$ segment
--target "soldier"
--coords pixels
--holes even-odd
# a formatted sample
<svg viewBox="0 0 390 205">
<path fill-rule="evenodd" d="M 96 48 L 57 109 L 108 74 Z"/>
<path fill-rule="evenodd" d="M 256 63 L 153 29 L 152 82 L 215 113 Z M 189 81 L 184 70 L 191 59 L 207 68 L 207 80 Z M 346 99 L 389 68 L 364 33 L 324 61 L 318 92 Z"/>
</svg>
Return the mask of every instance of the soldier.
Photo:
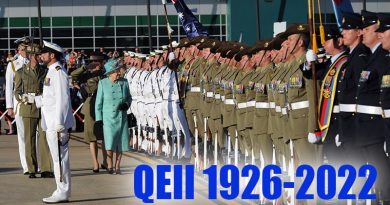
<svg viewBox="0 0 390 205">
<path fill-rule="evenodd" d="M 363 154 L 364 163 L 369 163 L 375 166 L 378 171 L 378 178 L 376 182 L 374 192 L 378 197 L 378 201 L 386 201 L 390 204 L 390 184 L 386 182 L 386 177 L 390 171 L 389 162 L 382 150 L 385 139 L 390 134 L 385 132 L 384 119 L 383 121 L 380 94 L 382 77 L 387 71 L 385 66 L 388 66 L 387 55 L 389 55 L 388 51 L 383 49 L 379 38 L 379 34 L 374 31 L 379 28 L 377 15 L 378 14 L 362 10 L 363 30 L 363 44 L 371 49 L 371 54 L 366 65 L 361 72 L 357 87 L 357 110 L 356 141 L 356 145 L 359 146 L 360 153 Z"/>
<path fill-rule="evenodd" d="M 338 98 L 340 106 L 339 131 L 339 138 L 338 143 L 340 142 L 344 144 L 343 148 L 346 154 L 351 152 L 351 160 L 356 160 L 356 154 L 357 149 L 355 149 L 353 140 L 356 135 L 355 130 L 350 128 L 355 126 L 355 121 L 357 85 L 359 80 L 360 73 L 364 68 L 370 53 L 369 49 L 361 43 L 361 36 L 362 20 L 360 14 L 348 13 L 343 14 L 342 34 L 344 43 L 349 49 L 349 56 L 347 61 L 343 68 L 339 82 L 338 89 Z"/>
<path fill-rule="evenodd" d="M 24 130 L 22 118 L 18 112 L 19 106 L 15 98 L 14 89 L 14 80 L 15 72 L 22 68 L 23 65 L 27 64 L 29 60 L 27 59 L 26 48 L 30 40 L 30 37 L 24 37 L 19 39 L 14 42 L 17 46 L 18 53 L 13 60 L 8 63 L 6 73 L 6 91 L 5 89 L 6 105 L 8 115 L 15 118 L 17 130 L 18 141 L 19 155 L 24 175 L 30 174 L 28 172 L 28 168 L 26 160 L 25 145 L 24 134 Z"/>
<path fill-rule="evenodd" d="M 98 151 L 97 142 L 97 138 L 93 131 L 95 120 L 94 107 L 96 98 L 96 94 L 99 80 L 103 77 L 104 71 L 103 67 L 104 55 L 97 53 L 92 53 L 89 59 L 91 62 L 86 66 L 82 66 L 71 73 L 72 78 L 74 83 L 79 90 L 84 100 L 84 103 L 81 112 L 84 116 L 84 137 L 85 141 L 89 143 L 92 158 L 93 166 L 93 173 L 99 173 Z M 103 162 L 101 166 L 104 170 L 107 168 L 107 164 L 106 160 L 107 156 L 104 147 L 104 140 L 103 143 L 102 150 Z"/>
<path fill-rule="evenodd" d="M 32 42 L 25 48 L 28 55 L 29 63 L 22 66 L 15 74 L 15 95 L 16 99 L 20 105 L 19 114 L 22 118 L 24 126 L 24 134 L 27 165 L 28 165 L 29 178 L 36 178 L 35 174 L 38 172 L 38 161 L 37 154 L 39 153 L 41 177 L 44 178 L 53 178 L 54 176 L 52 172 L 50 153 L 46 138 L 46 135 L 39 124 L 41 116 L 40 110 L 41 102 L 36 103 L 34 99 L 38 96 L 42 95 L 43 83 L 46 73 L 46 69 L 39 65 L 38 55 L 40 51 L 40 48 L 38 44 Z M 39 152 L 37 153 L 36 141 L 38 144 Z M 36 140 L 37 136 L 37 129 L 39 132 L 38 137 L 38 141 Z"/>
<path fill-rule="evenodd" d="M 245 160 L 247 156 L 252 156 L 252 145 L 250 135 L 250 129 L 246 129 L 245 122 L 245 116 L 247 111 L 246 88 L 254 72 L 254 62 L 251 61 L 251 57 L 252 55 L 250 46 L 243 49 L 235 55 L 234 59 L 239 63 L 238 68 L 240 72 L 234 81 L 234 86 L 233 90 L 235 102 L 237 106 L 236 107 L 237 130 L 239 138 L 242 142 L 241 153 L 245 154 Z"/>
<path fill-rule="evenodd" d="M 269 106 L 267 94 L 267 85 L 270 79 L 269 76 L 273 68 L 273 64 L 271 61 L 271 53 L 269 49 L 270 44 L 270 40 L 264 40 L 257 44 L 253 51 L 255 53 L 257 66 L 256 70 L 256 74 L 253 75 L 248 85 L 247 102 L 248 108 L 246 116 L 246 127 L 253 128 L 250 134 L 255 160 L 255 164 L 261 163 L 259 162 L 261 152 L 264 159 L 264 165 L 272 164 L 272 150 L 273 146 L 270 134 L 268 134 L 268 128 Z M 255 101 L 255 105 L 251 106 L 251 101 Z"/>
<path fill-rule="evenodd" d="M 390 129 L 390 98 L 389 100 L 390 94 L 389 95 L 390 88 L 390 55 L 386 55 L 387 59 L 386 73 L 382 76 L 381 85 L 381 91 L 380 98 L 381 104 L 384 114 L 385 127 L 386 139 L 384 146 L 384 151 L 389 158 L 390 142 L 390 135 L 389 137 Z M 378 22 L 379 28 L 375 31 L 379 32 L 379 36 L 382 43 L 383 49 L 390 51 L 390 14 L 378 14 L 379 19 Z M 384 204 L 390 204 L 388 195 L 389 191 L 387 190 L 383 197 Z M 389 166 L 389 164 L 386 165 Z"/>
<path fill-rule="evenodd" d="M 381 104 L 384 114 L 385 128 L 386 128 L 385 132 L 390 134 L 390 93 L 389 95 L 390 89 L 390 57 L 388 54 L 387 57 L 387 63 L 388 61 L 386 72 L 382 77 L 381 88 L 380 101 L 383 103 Z M 390 15 L 386 14 L 378 14 L 379 21 L 378 19 L 379 28 L 375 31 L 379 33 L 380 40 L 382 44 L 383 49 L 390 51 Z M 387 157 L 389 156 L 390 148 L 390 136 L 386 134 L 386 140 L 384 148 Z"/>
<path fill-rule="evenodd" d="M 57 186 L 57 188 L 49 198 L 43 198 L 43 202 L 48 203 L 56 203 L 68 201 L 71 194 L 71 179 L 69 157 L 69 138 L 68 129 L 72 127 L 74 123 L 72 113 L 72 109 L 71 105 L 68 78 L 66 71 L 59 62 L 60 59 L 64 50 L 56 44 L 45 41 L 41 53 L 41 58 L 44 64 L 49 68 L 44 82 L 43 93 L 41 98 L 42 102 L 42 127 L 46 132 L 47 139 L 53 161 L 55 179 Z"/>
<path fill-rule="evenodd" d="M 348 56 L 345 50 L 342 37 L 337 27 L 329 27 L 325 29 L 325 42 L 323 45 L 326 53 L 332 57 L 326 61 L 316 65 L 316 75 L 321 87 L 320 86 L 319 109 L 319 119 L 321 135 L 324 147 L 324 154 L 329 164 L 336 166 L 340 166 L 344 162 L 340 158 L 341 150 L 337 148 L 340 144 L 336 143 L 339 133 L 338 122 L 340 110 L 338 103 L 337 86 L 340 79 L 341 71 L 342 67 L 347 60 Z M 311 54 L 307 54 L 306 59 L 307 61 L 304 73 L 305 78 L 312 79 L 312 72 L 309 65 L 313 62 L 317 60 L 317 56 L 311 57 Z"/>
</svg>

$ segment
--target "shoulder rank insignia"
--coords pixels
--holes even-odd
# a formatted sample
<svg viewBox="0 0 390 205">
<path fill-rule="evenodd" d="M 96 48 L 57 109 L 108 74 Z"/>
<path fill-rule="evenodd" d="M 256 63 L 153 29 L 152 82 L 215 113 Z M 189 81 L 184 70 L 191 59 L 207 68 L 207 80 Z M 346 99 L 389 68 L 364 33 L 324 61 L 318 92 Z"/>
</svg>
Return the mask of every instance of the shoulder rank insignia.
<svg viewBox="0 0 390 205">
<path fill-rule="evenodd" d="M 55 68 L 57 71 L 61 70 L 61 67 L 60 66 L 56 66 Z"/>
</svg>

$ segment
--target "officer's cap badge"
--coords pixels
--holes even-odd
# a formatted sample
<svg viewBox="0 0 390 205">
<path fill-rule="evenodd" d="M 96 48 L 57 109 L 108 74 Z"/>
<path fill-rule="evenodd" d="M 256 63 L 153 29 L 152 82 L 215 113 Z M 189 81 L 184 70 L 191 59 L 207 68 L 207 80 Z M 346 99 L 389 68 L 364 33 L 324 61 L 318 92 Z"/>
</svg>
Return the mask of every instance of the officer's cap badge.
<svg viewBox="0 0 390 205">
<path fill-rule="evenodd" d="M 297 30 L 301 31 L 305 30 L 305 26 L 301 24 L 299 26 L 298 24 Z"/>
</svg>

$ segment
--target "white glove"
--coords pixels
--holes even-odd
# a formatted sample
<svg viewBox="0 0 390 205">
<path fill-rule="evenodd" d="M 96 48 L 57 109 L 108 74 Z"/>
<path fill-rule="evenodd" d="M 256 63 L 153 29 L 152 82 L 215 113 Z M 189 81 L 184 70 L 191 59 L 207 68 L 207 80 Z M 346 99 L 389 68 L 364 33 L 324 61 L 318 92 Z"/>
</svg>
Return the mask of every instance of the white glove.
<svg viewBox="0 0 390 205">
<path fill-rule="evenodd" d="M 338 133 L 335 137 L 335 143 L 337 147 L 340 147 L 342 143 L 339 139 L 339 135 Z"/>
<path fill-rule="evenodd" d="M 35 96 L 34 100 L 37 108 L 41 108 L 42 106 L 42 96 Z"/>
<path fill-rule="evenodd" d="M 66 128 L 62 125 L 56 125 L 56 131 L 60 133 L 64 131 L 65 129 Z"/>
<path fill-rule="evenodd" d="M 169 62 L 170 62 L 175 59 L 175 55 L 174 52 L 170 52 L 168 56 Z"/>
<path fill-rule="evenodd" d="M 311 62 L 317 61 L 318 57 L 317 56 L 314 52 L 314 51 L 309 49 L 306 53 L 306 61 L 310 63 Z"/>
<path fill-rule="evenodd" d="M 162 4 L 167 4 L 167 1 L 166 0 L 162 0 Z"/>
<path fill-rule="evenodd" d="M 308 139 L 309 143 L 313 144 L 317 142 L 317 138 L 315 134 L 313 133 L 308 133 Z"/>
</svg>

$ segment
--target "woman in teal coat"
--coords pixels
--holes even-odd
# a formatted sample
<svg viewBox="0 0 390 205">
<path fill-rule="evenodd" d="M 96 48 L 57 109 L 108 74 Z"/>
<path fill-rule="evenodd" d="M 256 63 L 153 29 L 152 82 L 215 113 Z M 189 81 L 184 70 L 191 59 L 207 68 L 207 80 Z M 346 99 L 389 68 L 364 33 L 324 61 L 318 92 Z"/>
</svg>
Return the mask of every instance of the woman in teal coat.
<svg viewBox="0 0 390 205">
<path fill-rule="evenodd" d="M 120 77 L 120 65 L 119 61 L 110 60 L 104 65 L 107 77 L 99 81 L 96 99 L 95 110 L 96 118 L 96 122 L 95 126 L 103 126 L 104 141 L 108 159 L 108 170 L 110 174 L 114 174 L 114 173 L 120 174 L 120 164 L 123 151 L 129 151 L 129 136 L 127 118 L 126 112 L 130 106 L 131 102 L 131 96 L 130 96 L 128 83 L 126 79 Z M 115 167 L 115 173 L 113 168 L 113 152 L 116 152 Z"/>
</svg>

